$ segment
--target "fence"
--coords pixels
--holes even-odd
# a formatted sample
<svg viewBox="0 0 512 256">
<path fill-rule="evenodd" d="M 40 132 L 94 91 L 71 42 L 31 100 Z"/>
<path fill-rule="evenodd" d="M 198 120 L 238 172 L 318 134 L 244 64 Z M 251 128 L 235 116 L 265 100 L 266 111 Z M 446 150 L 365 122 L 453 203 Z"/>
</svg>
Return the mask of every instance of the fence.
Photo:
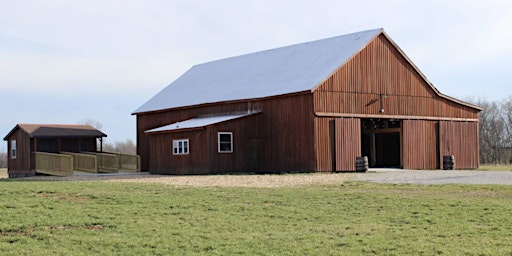
<svg viewBox="0 0 512 256">
<path fill-rule="evenodd" d="M 123 171 L 124 172 L 140 172 L 140 156 L 136 155 L 104 152 L 100 153 L 94 152 L 84 152 L 80 153 L 66 152 L 61 152 L 61 154 L 46 153 L 40 152 L 35 152 L 36 160 L 36 172 L 41 173 L 58 176 L 65 176 L 72 175 L 74 171 L 78 171 L 94 173 L 111 173 Z"/>
<path fill-rule="evenodd" d="M 36 163 L 35 161 L 36 172 L 46 174 L 57 176 L 68 176 L 73 174 L 73 158 L 68 155 L 48 153 L 39 152 L 35 152 L 35 157 Z"/>
<path fill-rule="evenodd" d="M 123 171 L 124 172 L 140 172 L 140 156 L 136 155 L 122 154 L 118 153 L 104 152 L 83 152 L 79 155 L 83 155 L 96 158 L 96 163 L 95 172 L 101 172 L 106 173 Z"/>
<path fill-rule="evenodd" d="M 94 173 L 98 173 L 98 163 L 96 155 L 78 153 L 66 152 L 61 152 L 61 154 L 70 155 L 73 159 L 73 169 L 77 171 L 89 172 Z"/>
</svg>

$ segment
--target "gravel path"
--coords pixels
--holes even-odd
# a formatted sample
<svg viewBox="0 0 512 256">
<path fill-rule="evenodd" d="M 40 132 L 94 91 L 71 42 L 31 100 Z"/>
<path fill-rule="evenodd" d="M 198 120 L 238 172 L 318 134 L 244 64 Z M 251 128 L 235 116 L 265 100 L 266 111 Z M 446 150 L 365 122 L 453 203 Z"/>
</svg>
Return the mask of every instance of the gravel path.
<svg viewBox="0 0 512 256">
<path fill-rule="evenodd" d="M 407 183 L 412 184 L 497 184 L 512 185 L 512 171 L 473 171 L 413 170 L 388 169 L 371 169 L 366 173 L 321 173 L 299 174 L 265 175 L 202 175 L 186 176 L 152 175 L 145 173 L 88 174 L 89 173 L 76 173 L 72 176 L 67 177 L 39 176 L 19 179 L 34 180 L 43 180 L 80 181 L 93 180 L 110 182 L 160 183 L 175 186 L 216 187 L 282 187 L 316 185 L 339 185 L 348 180 L 357 180 L 370 182 L 403 184 Z"/>
<path fill-rule="evenodd" d="M 371 169 L 368 173 L 356 174 L 351 178 L 358 180 L 372 182 L 401 184 L 405 183 L 414 184 L 495 184 L 512 185 L 512 171 L 480 171 L 458 170 L 413 170 L 379 169 Z"/>
</svg>

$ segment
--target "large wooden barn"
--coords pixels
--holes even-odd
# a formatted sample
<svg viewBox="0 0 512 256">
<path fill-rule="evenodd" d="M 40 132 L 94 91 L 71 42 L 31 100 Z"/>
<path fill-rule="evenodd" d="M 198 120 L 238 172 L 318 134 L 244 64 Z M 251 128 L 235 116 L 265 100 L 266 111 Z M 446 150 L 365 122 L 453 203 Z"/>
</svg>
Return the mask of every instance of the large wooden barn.
<svg viewBox="0 0 512 256">
<path fill-rule="evenodd" d="M 196 65 L 132 113 L 137 117 L 137 148 L 143 170 L 161 174 L 201 174 L 235 172 L 309 172 L 354 171 L 356 157 L 368 156 L 370 167 L 396 167 L 408 169 L 439 169 L 445 155 L 454 155 L 457 169 L 473 169 L 479 166 L 478 114 L 481 108 L 441 94 L 387 34 L 381 28 L 239 56 Z"/>
</svg>

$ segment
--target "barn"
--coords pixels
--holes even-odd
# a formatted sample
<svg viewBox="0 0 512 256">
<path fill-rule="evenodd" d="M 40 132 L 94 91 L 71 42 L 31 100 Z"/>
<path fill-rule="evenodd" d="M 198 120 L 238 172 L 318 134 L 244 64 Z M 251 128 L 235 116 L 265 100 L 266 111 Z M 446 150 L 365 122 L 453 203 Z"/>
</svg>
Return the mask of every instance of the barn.
<svg viewBox="0 0 512 256">
<path fill-rule="evenodd" d="M 132 113 L 137 119 L 137 148 L 143 170 L 159 174 L 198 174 L 260 172 L 315 172 L 354 171 L 356 157 L 367 156 L 370 167 L 393 167 L 409 169 L 438 169 L 442 167 L 443 156 L 454 156 L 456 169 L 476 169 L 479 165 L 478 116 L 481 108 L 440 93 L 383 29 L 375 29 L 203 63 L 194 66 Z"/>
<path fill-rule="evenodd" d="M 56 174 L 63 161 L 72 158 L 69 156 L 65 156 L 58 153 L 63 152 L 97 152 L 97 139 L 101 140 L 107 135 L 88 125 L 45 124 L 17 124 L 4 138 L 8 146 L 8 173 L 10 178 L 33 176 L 38 172 L 49 174 Z M 52 162 L 52 168 L 42 168 L 41 164 L 49 161 Z M 42 169 L 48 169 L 46 172 Z"/>
</svg>

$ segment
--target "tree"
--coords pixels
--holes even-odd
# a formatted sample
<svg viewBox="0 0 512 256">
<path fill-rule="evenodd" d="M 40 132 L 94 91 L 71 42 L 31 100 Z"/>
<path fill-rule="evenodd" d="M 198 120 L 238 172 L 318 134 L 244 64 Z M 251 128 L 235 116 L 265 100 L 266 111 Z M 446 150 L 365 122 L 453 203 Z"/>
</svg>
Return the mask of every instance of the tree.
<svg viewBox="0 0 512 256">
<path fill-rule="evenodd" d="M 492 102 L 482 99 L 473 102 L 474 104 L 482 107 L 484 109 L 480 112 L 479 119 L 480 141 L 480 159 L 482 163 L 499 164 L 509 162 L 510 158 L 508 151 L 511 145 L 512 125 L 512 97 L 507 100 L 500 102 Z"/>
<path fill-rule="evenodd" d="M 7 155 L 6 153 L 2 151 L 1 153 L 0 151 L 0 168 L 7 168 Z"/>
<path fill-rule="evenodd" d="M 111 152 L 136 155 L 136 146 L 133 142 L 132 140 L 128 139 L 123 142 L 121 142 L 117 141 L 112 144 L 106 142 L 103 146 L 103 150 L 106 152 Z"/>
<path fill-rule="evenodd" d="M 93 119 L 89 118 L 90 119 L 85 119 L 80 122 L 79 123 L 79 124 L 83 124 L 90 125 L 96 129 L 100 131 L 102 130 L 102 124 L 99 122 Z"/>
</svg>

